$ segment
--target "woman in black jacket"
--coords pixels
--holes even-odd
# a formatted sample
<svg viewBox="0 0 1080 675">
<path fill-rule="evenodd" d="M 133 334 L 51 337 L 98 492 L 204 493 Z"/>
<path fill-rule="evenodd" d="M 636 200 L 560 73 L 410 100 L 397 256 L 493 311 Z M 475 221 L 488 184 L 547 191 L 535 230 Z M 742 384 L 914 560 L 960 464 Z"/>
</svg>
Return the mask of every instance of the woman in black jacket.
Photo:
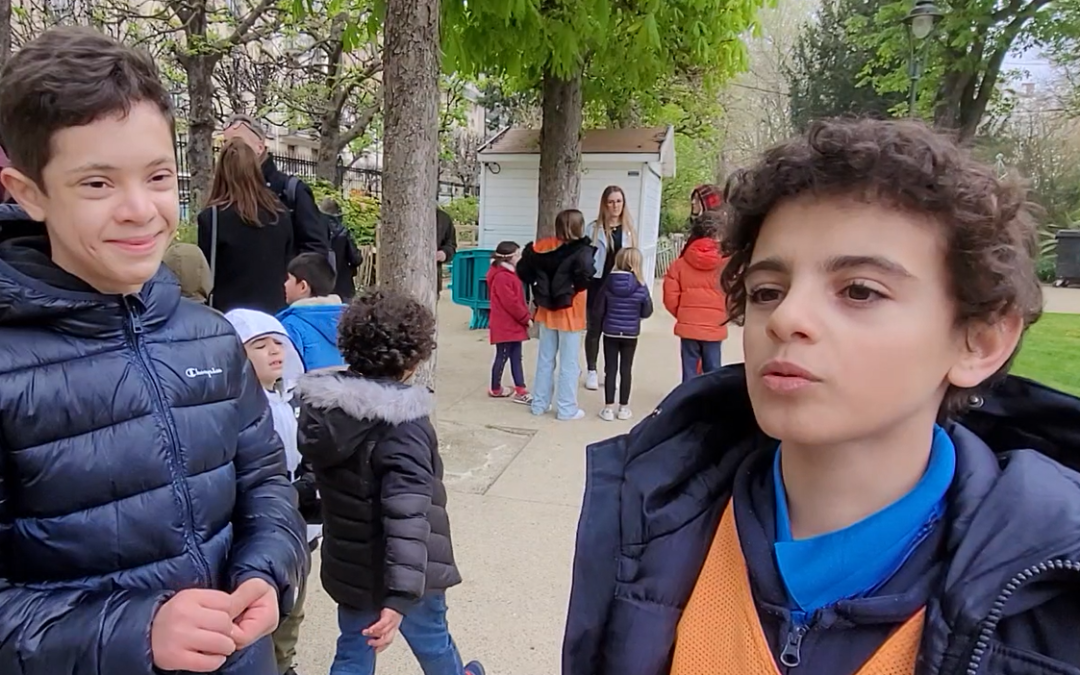
<svg viewBox="0 0 1080 675">
<path fill-rule="evenodd" d="M 198 215 L 198 245 L 210 263 L 214 279 L 211 306 L 223 312 L 238 308 L 254 309 L 274 315 L 286 306 L 284 283 L 287 277 L 286 269 L 293 252 L 293 229 L 290 214 L 280 200 L 265 184 L 254 151 L 240 140 L 233 140 L 226 143 L 219 156 L 207 208 Z"/>
<path fill-rule="evenodd" d="M 374 673 L 376 652 L 390 644 L 400 629 L 426 674 L 485 675 L 477 661 L 464 666 L 447 627 L 445 590 L 462 582 L 454 558 L 436 433 L 430 419 L 435 397 L 427 388 L 406 384 L 419 364 L 430 356 L 435 346 L 435 320 L 430 311 L 408 296 L 376 291 L 357 297 L 341 317 L 339 343 L 349 370 L 318 370 L 303 377 L 296 391 L 300 398 L 299 450 L 312 465 L 322 501 L 324 536 L 321 572 L 324 589 L 338 605 L 340 634 L 331 675 Z"/>
</svg>

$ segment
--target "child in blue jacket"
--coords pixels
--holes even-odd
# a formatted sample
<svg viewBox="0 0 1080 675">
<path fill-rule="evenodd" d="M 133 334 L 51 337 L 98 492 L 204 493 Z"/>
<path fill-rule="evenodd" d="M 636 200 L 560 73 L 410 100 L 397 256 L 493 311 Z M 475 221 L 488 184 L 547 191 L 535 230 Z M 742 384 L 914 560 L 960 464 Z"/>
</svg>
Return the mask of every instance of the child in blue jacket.
<svg viewBox="0 0 1080 675">
<path fill-rule="evenodd" d="M 731 319 L 741 324 L 745 361 L 684 383 L 631 433 L 590 447 L 563 658 L 563 675 L 712 675 L 720 673 L 967 675 L 1080 673 L 1080 399 L 1007 374 L 1025 331 L 1042 311 L 1042 291 L 1035 273 L 1037 229 L 1026 190 L 918 121 L 819 120 L 801 137 L 775 147 L 726 186 L 729 217 L 722 247 L 730 259 L 721 277 Z"/>
<path fill-rule="evenodd" d="M 629 406 L 632 381 L 631 374 L 641 328 L 641 320 L 653 314 L 653 303 L 642 274 L 643 258 L 639 249 L 625 246 L 616 254 L 613 270 L 600 290 L 600 297 L 597 301 L 596 314 L 600 319 L 603 342 L 605 370 L 604 388 L 605 392 L 605 406 L 598 415 L 606 421 L 632 419 L 632 412 Z M 617 382 L 619 391 L 619 408 L 616 414 L 614 407 Z"/>
<path fill-rule="evenodd" d="M 277 318 L 285 327 L 291 340 L 299 352 L 307 371 L 345 365 L 338 344 L 338 323 L 345 306 L 338 295 L 334 294 L 336 274 L 326 257 L 316 253 L 304 253 L 295 257 L 288 265 L 288 275 L 285 285 L 286 300 L 291 305 L 277 314 Z"/>
</svg>

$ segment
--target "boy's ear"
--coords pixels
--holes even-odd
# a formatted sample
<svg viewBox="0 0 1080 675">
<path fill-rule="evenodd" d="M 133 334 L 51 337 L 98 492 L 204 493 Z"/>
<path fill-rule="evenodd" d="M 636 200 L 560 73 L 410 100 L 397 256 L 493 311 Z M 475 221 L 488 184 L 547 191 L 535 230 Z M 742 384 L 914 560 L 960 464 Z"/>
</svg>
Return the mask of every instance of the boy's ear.
<svg viewBox="0 0 1080 675">
<path fill-rule="evenodd" d="M 948 374 L 948 380 L 952 385 L 962 388 L 975 388 L 994 374 L 1006 363 L 1016 350 L 1024 329 L 1022 317 L 1017 313 L 1011 313 L 992 323 L 973 323 L 965 329 L 963 352 Z"/>
<path fill-rule="evenodd" d="M 0 171 L 0 181 L 7 191 L 26 212 L 31 219 L 44 223 L 46 211 L 45 207 L 46 197 L 36 183 L 20 171 L 11 167 L 7 167 Z"/>
<path fill-rule="evenodd" d="M 306 295 L 310 296 L 312 294 L 310 284 L 305 280 L 298 280 L 298 286 L 301 292 Z"/>
</svg>

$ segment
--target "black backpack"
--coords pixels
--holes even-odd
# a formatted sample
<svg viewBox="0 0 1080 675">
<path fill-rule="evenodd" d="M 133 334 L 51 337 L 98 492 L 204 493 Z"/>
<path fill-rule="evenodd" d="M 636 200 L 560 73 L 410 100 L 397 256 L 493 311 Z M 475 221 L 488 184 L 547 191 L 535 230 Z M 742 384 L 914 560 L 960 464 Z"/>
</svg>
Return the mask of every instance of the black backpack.
<svg viewBox="0 0 1080 675">
<path fill-rule="evenodd" d="M 294 220 L 296 211 L 296 197 L 301 181 L 296 175 L 288 175 L 284 192 L 279 196 L 289 211 Z M 326 257 L 335 273 L 337 273 L 337 261 L 331 244 Z M 328 236 L 328 240 L 332 245 L 332 233 Z"/>
</svg>

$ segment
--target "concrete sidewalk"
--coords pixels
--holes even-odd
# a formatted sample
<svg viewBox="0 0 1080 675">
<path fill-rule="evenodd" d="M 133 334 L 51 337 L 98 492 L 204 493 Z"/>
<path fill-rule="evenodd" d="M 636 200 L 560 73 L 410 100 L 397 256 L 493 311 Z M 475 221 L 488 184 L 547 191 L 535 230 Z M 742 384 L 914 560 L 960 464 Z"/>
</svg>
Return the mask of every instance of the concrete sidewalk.
<svg viewBox="0 0 1080 675">
<path fill-rule="evenodd" d="M 526 406 L 487 397 L 493 348 L 489 345 L 487 331 L 468 331 L 469 311 L 450 303 L 445 294 L 440 309 L 440 342 L 437 379 L 438 417 L 442 455 L 445 459 L 455 550 L 465 582 L 448 593 L 451 629 L 465 660 L 481 658 L 491 675 L 550 675 L 557 672 L 569 587 L 575 528 L 584 484 L 584 445 L 629 429 L 634 422 L 605 422 L 596 417 L 603 404 L 602 392 L 579 391 L 579 402 L 589 415 L 583 421 L 559 422 L 553 416 L 533 417 Z M 678 341 L 672 334 L 673 321 L 659 304 L 654 317 L 646 321 L 635 361 L 632 403 L 636 419 L 644 417 L 680 380 Z M 323 591 L 314 571 L 296 668 L 300 675 L 326 675 L 332 661 L 337 633 L 335 606 Z M 380 656 L 378 673 L 391 675 L 420 674 L 420 669 L 402 642 Z M 525 371 L 531 385 L 535 364 L 535 343 L 525 345 Z M 742 358 L 739 339 L 725 344 L 725 362 Z"/>
<path fill-rule="evenodd" d="M 552 675 L 560 671 L 560 650 L 570 579 L 575 529 L 584 483 L 584 445 L 629 429 L 635 421 L 607 423 L 596 417 L 603 403 L 602 393 L 580 390 L 579 401 L 589 416 L 577 422 L 557 422 L 553 416 L 534 418 L 526 407 L 486 396 L 493 352 L 486 331 L 468 331 L 469 310 L 451 304 L 445 294 L 440 309 L 440 347 L 438 357 L 438 412 L 442 452 L 446 466 L 455 549 L 465 583 L 449 592 L 451 630 L 465 659 L 481 658 L 492 675 Z M 635 362 L 632 407 L 640 420 L 679 382 L 679 344 L 672 332 L 673 320 L 659 304 L 659 284 L 654 292 L 658 311 L 644 323 Z M 337 633 L 335 607 L 322 590 L 317 569 L 313 573 L 297 668 L 299 675 L 326 675 L 333 658 Z M 418 675 L 421 671 L 402 640 L 380 657 L 378 672 L 384 675 Z M 1080 290 L 1046 289 L 1048 312 L 1080 312 Z M 741 333 L 734 327 L 723 351 L 724 363 L 742 361 Z M 526 345 L 525 368 L 530 384 L 535 366 L 535 343 Z"/>
</svg>

